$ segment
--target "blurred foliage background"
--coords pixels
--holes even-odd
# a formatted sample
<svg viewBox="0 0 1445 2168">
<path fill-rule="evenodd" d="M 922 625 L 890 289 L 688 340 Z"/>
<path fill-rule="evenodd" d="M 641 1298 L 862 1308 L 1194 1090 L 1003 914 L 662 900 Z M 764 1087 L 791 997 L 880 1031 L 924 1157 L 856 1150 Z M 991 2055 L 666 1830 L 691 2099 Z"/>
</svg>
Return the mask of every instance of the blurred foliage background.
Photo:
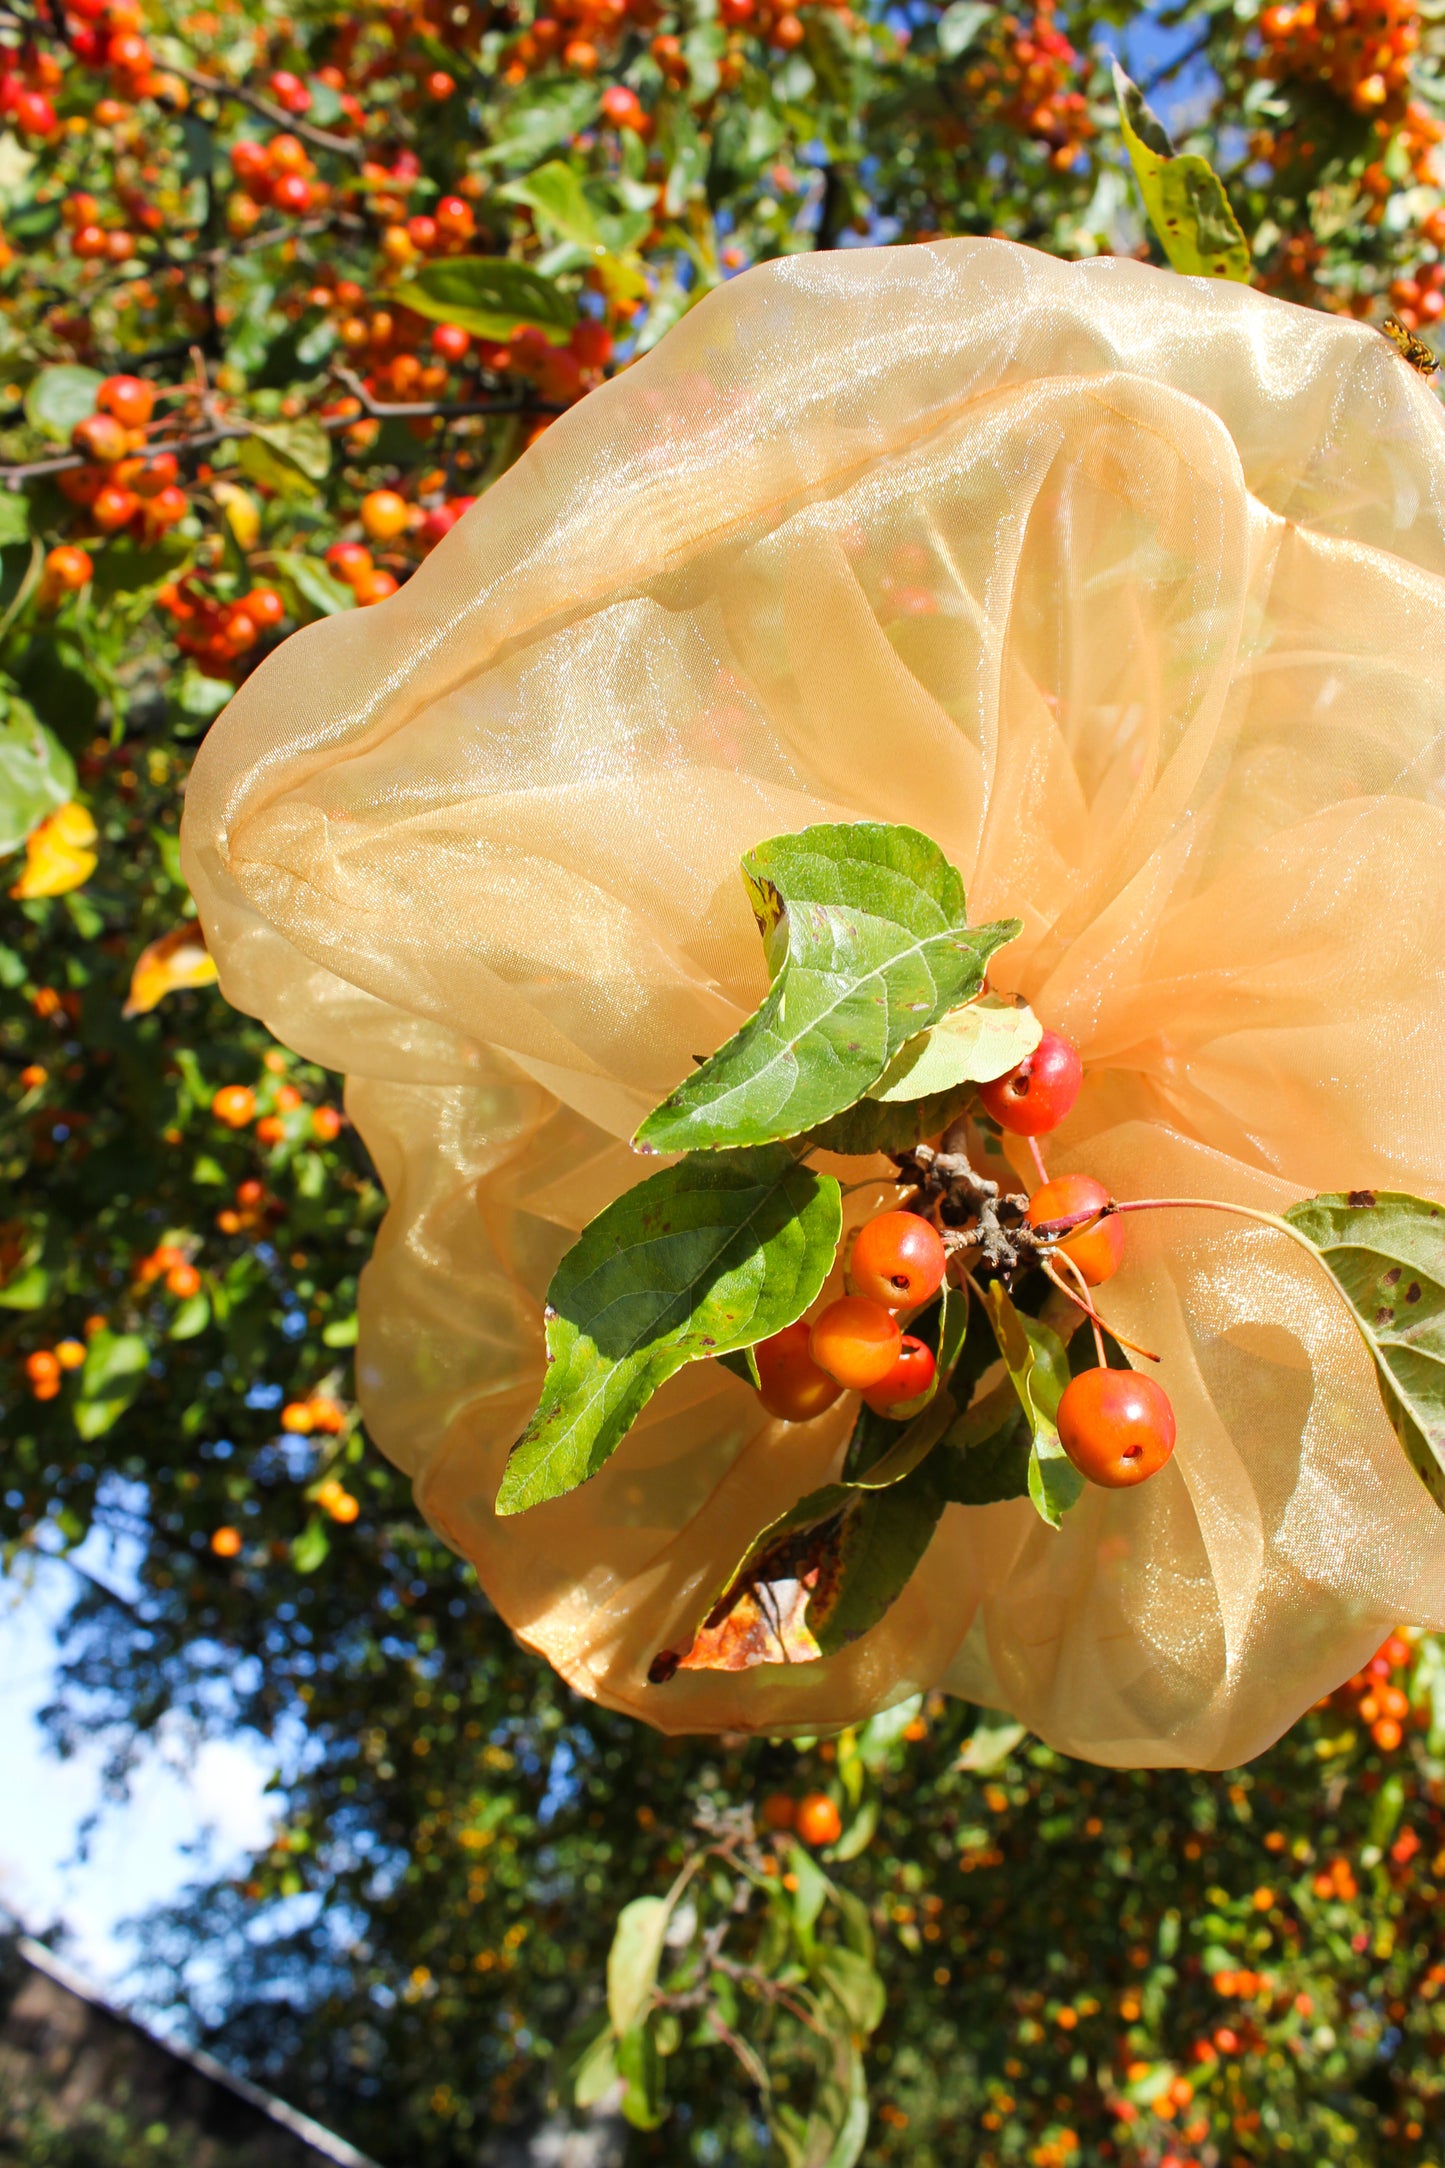
<svg viewBox="0 0 1445 2168">
<path fill-rule="evenodd" d="M 348 13 L 309 0 L 5 0 L 0 23 L 0 853 L 0 1537 L 11 1576 L 60 1555 L 75 1573 L 54 1739 L 106 1738 L 116 1782 L 162 1719 L 275 1743 L 274 1833 L 246 1869 L 147 1922 L 136 1995 L 390 2164 L 457 2168 L 552 2118 L 623 2108 L 630 2160 L 976 2168 L 1445 2160 L 1438 1878 L 1445 1874 L 1445 1658 L 1407 1635 L 1261 1760 L 1233 1776 L 1113 1773 L 1067 1762 L 992 1714 L 932 1700 L 814 1746 L 656 1738 L 580 1703 L 517 1647 L 360 1432 L 349 1382 L 357 1279 L 385 1201 L 328 1076 L 281 1049 L 216 995 L 177 864 L 178 811 L 194 746 L 237 682 L 300 622 L 383 600 L 552 418 L 641 353 L 717 282 L 777 253 L 996 232 L 1068 256 L 1149 252 L 1107 81 L 1114 53 L 1225 180 L 1262 289 L 1431 337 L 1445 311 L 1442 8 L 1411 0 L 1183 1 L 1154 14 L 1085 0 L 1013 14 L 984 0 L 364 0 Z M 138 2168 L 159 2141 L 112 2132 L 97 2160 Z M 60 2160 L 50 2136 L 10 2132 L 15 2158 Z M 94 1568 L 92 1531 L 123 1547 L 124 1574 Z"/>
</svg>

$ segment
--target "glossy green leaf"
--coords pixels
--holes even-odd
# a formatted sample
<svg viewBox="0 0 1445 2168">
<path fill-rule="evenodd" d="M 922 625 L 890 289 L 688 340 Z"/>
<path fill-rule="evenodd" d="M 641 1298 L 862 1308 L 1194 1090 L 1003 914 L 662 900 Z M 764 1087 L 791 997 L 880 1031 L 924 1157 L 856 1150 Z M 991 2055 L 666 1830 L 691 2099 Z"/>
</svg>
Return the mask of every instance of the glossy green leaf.
<svg viewBox="0 0 1445 2168">
<path fill-rule="evenodd" d="M 1028 1473 L 1028 1493 L 1042 1519 L 1057 1529 L 1064 1514 L 1083 1494 L 1085 1479 L 1064 1454 L 1055 1423 L 1059 1402 L 1070 1375 L 1066 1348 L 1053 1329 L 1020 1313 L 999 1281 L 990 1282 L 985 1291 L 985 1306 L 1032 1439 Z"/>
<path fill-rule="evenodd" d="M 1196 154 L 1176 154 L 1167 135 L 1136 87 L 1115 61 L 1113 72 L 1121 129 L 1150 221 L 1173 268 L 1183 274 L 1222 277 L 1249 284 L 1252 271 L 1250 249 L 1222 183 L 1206 159 Z"/>
<path fill-rule="evenodd" d="M 609 2019 L 619 2041 L 643 2021 L 652 2000 L 672 1906 L 667 1898 L 643 1895 L 621 1910 L 607 1962 L 607 1990 Z"/>
<path fill-rule="evenodd" d="M 989 1081 L 1005 1075 L 1035 1050 L 1042 1036 L 1042 1025 L 1025 1003 L 1009 996 L 989 993 L 949 1013 L 932 1029 L 907 1042 L 867 1094 L 868 1098 L 886 1102 L 911 1102 L 947 1094 L 964 1084 Z"/>
<path fill-rule="evenodd" d="M 1321 1195 L 1291 1208 L 1283 1217 L 1314 1248 L 1349 1307 L 1374 1362 L 1382 1401 L 1407 1456 L 1436 1504 L 1445 1511 L 1445 1207 L 1404 1193 L 1362 1191 Z"/>
<path fill-rule="evenodd" d="M 592 1222 L 559 1267 L 547 1292 L 547 1374 L 539 1407 L 508 1461 L 496 1506 L 500 1514 L 516 1513 L 575 1488 L 602 1467 L 652 1394 L 683 1364 L 750 1345 L 795 1321 L 815 1299 L 831 1266 L 842 1227 L 838 1183 L 808 1171 L 781 1145 L 753 1151 L 690 1157 L 627 1192 Z"/>
<path fill-rule="evenodd" d="M 577 315 L 573 304 L 552 281 L 525 264 L 505 258 L 459 256 L 428 261 L 394 291 L 394 299 L 427 319 L 459 325 L 481 338 L 506 342 L 520 326 L 541 329 L 552 343 L 565 344 Z"/>
<path fill-rule="evenodd" d="M 29 501 L 23 491 L 0 487 L 0 549 L 22 544 L 28 540 L 30 532 Z"/>
<path fill-rule="evenodd" d="M 295 494 L 294 484 L 301 483 L 300 494 L 311 494 L 310 486 L 324 481 L 331 469 L 333 447 L 329 434 L 314 420 L 303 418 L 292 421 L 267 424 L 252 422 L 249 435 L 240 441 L 239 463 L 257 479 Z M 270 456 L 259 459 L 260 452 Z"/>
<path fill-rule="evenodd" d="M 563 160 L 552 160 L 538 167 L 522 179 L 511 183 L 497 193 L 501 199 L 529 206 L 557 234 L 590 250 L 602 247 L 602 236 L 594 208 L 589 200 L 580 174 Z"/>
<path fill-rule="evenodd" d="M 31 426 L 55 440 L 68 443 L 76 424 L 94 412 L 96 395 L 104 378 L 98 371 L 76 364 L 61 363 L 40 370 L 31 383 L 25 396 L 24 411 Z"/>
<path fill-rule="evenodd" d="M 904 1043 L 980 990 L 988 957 L 1020 930 L 1018 920 L 970 929 L 961 878 L 931 839 L 907 827 L 859 823 L 821 826 L 763 843 L 743 859 L 742 873 L 764 941 L 772 985 L 755 1015 L 643 1121 L 634 1142 L 658 1150 L 707 1149 L 760 1143 L 801 1134 L 850 1106 L 875 1082 Z"/>
</svg>

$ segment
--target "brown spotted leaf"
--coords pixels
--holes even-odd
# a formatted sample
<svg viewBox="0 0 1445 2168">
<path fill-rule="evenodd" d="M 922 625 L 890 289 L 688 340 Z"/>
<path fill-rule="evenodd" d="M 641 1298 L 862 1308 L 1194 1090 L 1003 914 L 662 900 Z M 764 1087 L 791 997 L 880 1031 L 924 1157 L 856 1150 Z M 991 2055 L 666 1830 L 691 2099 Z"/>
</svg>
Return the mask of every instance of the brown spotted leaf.
<svg viewBox="0 0 1445 2168">
<path fill-rule="evenodd" d="M 1350 1308 L 1373 1359 L 1382 1400 L 1403 1448 L 1436 1504 L 1445 1511 L 1445 1206 L 1401 1193 L 1360 1191 L 1315 1197 L 1288 1210 L 1284 1219 L 1318 1254 Z"/>
</svg>

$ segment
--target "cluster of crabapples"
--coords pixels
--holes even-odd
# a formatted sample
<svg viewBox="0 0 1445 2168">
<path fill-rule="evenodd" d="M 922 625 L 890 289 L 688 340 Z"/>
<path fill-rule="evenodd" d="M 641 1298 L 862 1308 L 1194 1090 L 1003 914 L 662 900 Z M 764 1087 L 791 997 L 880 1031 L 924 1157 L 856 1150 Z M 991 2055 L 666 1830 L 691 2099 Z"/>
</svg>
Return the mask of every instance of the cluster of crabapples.
<svg viewBox="0 0 1445 2168">
<path fill-rule="evenodd" d="M 172 451 L 147 452 L 147 433 L 155 410 L 155 386 L 130 374 L 106 377 L 96 390 L 94 411 L 77 422 L 70 438 L 83 463 L 56 476 L 63 493 L 80 509 L 88 526 L 106 536 L 128 529 L 152 541 L 186 516 L 189 501 L 178 483 L 178 463 Z"/>
<path fill-rule="evenodd" d="M 933 1300 L 944 1282 L 949 1257 L 940 1229 L 917 1211 L 890 1208 L 860 1227 L 847 1260 L 848 1293 L 761 1343 L 754 1350 L 763 1405 L 774 1418 L 791 1423 L 809 1421 L 831 1407 L 845 1390 L 857 1390 L 873 1413 L 906 1421 L 935 1381 L 936 1357 L 924 1340 L 904 1330 L 905 1319 Z M 1076 1374 L 1062 1393 L 1056 1418 L 1060 1441 L 1073 1464 L 1090 1480 L 1106 1488 L 1128 1488 L 1155 1473 L 1172 1454 L 1176 1423 L 1169 1399 L 1152 1378 L 1102 1366 Z M 984 1110 L 1004 1131 L 1034 1139 L 1055 1128 L 1072 1107 L 1083 1078 L 1079 1054 L 1068 1039 L 1047 1030 L 1033 1053 L 1007 1074 L 978 1088 Z M 1104 1185 L 1088 1175 L 1066 1175 L 1044 1183 L 1029 1199 L 1028 1224 L 1039 1231 L 1094 1213 L 1105 1215 L 1063 1234 L 1051 1248 L 1087 1288 L 1111 1279 L 1123 1260 L 1124 1232 Z"/>
<path fill-rule="evenodd" d="M 157 600 L 177 625 L 176 644 L 182 652 L 193 655 L 207 674 L 220 679 L 232 673 L 234 665 L 267 634 L 277 630 L 286 616 L 286 605 L 278 590 L 262 584 L 227 602 L 208 592 L 196 575 L 190 573 L 177 582 L 168 582 L 159 592 Z"/>
</svg>

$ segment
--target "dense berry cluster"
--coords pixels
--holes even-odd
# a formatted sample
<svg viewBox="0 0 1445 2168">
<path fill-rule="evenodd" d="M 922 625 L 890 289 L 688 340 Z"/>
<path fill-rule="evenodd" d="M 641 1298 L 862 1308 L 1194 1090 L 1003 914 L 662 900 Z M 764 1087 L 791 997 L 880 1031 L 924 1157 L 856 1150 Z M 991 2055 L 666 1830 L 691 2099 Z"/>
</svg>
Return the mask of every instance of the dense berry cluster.
<svg viewBox="0 0 1445 2168">
<path fill-rule="evenodd" d="M 1420 40 L 1420 18 L 1416 0 L 1300 0 L 1300 4 L 1268 5 L 1260 15 L 1259 26 L 1265 49 L 1260 65 L 1271 75 L 1288 74 L 1327 86 L 1357 112 L 1393 122 L 1403 118 L 1407 101 L 1411 62 Z"/>
<path fill-rule="evenodd" d="M 935 1384 L 937 1357 L 925 1340 L 904 1330 L 907 1320 L 934 1301 L 950 1269 L 943 1227 L 919 1205 L 880 1213 L 859 1228 L 846 1261 L 847 1292 L 827 1300 L 812 1318 L 798 1321 L 755 1348 L 761 1398 L 770 1415 L 789 1423 L 810 1421 L 830 1408 L 846 1390 L 858 1391 L 874 1413 L 902 1423 L 919 1410 Z M 1065 1453 L 1088 1479 L 1107 1488 L 1129 1487 L 1155 1473 L 1174 1451 L 1176 1421 L 1167 1395 L 1149 1376 L 1104 1366 L 1101 1341 L 1099 1367 L 1074 1376 L 1058 1401 L 1057 1428 Z M 1029 1198 L 1026 1219 L 1050 1261 L 1059 1261 L 1084 1292 L 1111 1279 L 1124 1259 L 1124 1229 L 1105 1186 L 1089 1176 L 1074 1175 L 1043 1181 Z M 1078 1050 L 1063 1036 L 1046 1030 L 1033 1053 L 1007 1073 L 978 1087 L 982 1112 L 1007 1133 L 1032 1142 L 1057 1127 L 1074 1105 L 1084 1076 Z M 1089 1310 L 1087 1292 L 1078 1305 Z"/>
</svg>

